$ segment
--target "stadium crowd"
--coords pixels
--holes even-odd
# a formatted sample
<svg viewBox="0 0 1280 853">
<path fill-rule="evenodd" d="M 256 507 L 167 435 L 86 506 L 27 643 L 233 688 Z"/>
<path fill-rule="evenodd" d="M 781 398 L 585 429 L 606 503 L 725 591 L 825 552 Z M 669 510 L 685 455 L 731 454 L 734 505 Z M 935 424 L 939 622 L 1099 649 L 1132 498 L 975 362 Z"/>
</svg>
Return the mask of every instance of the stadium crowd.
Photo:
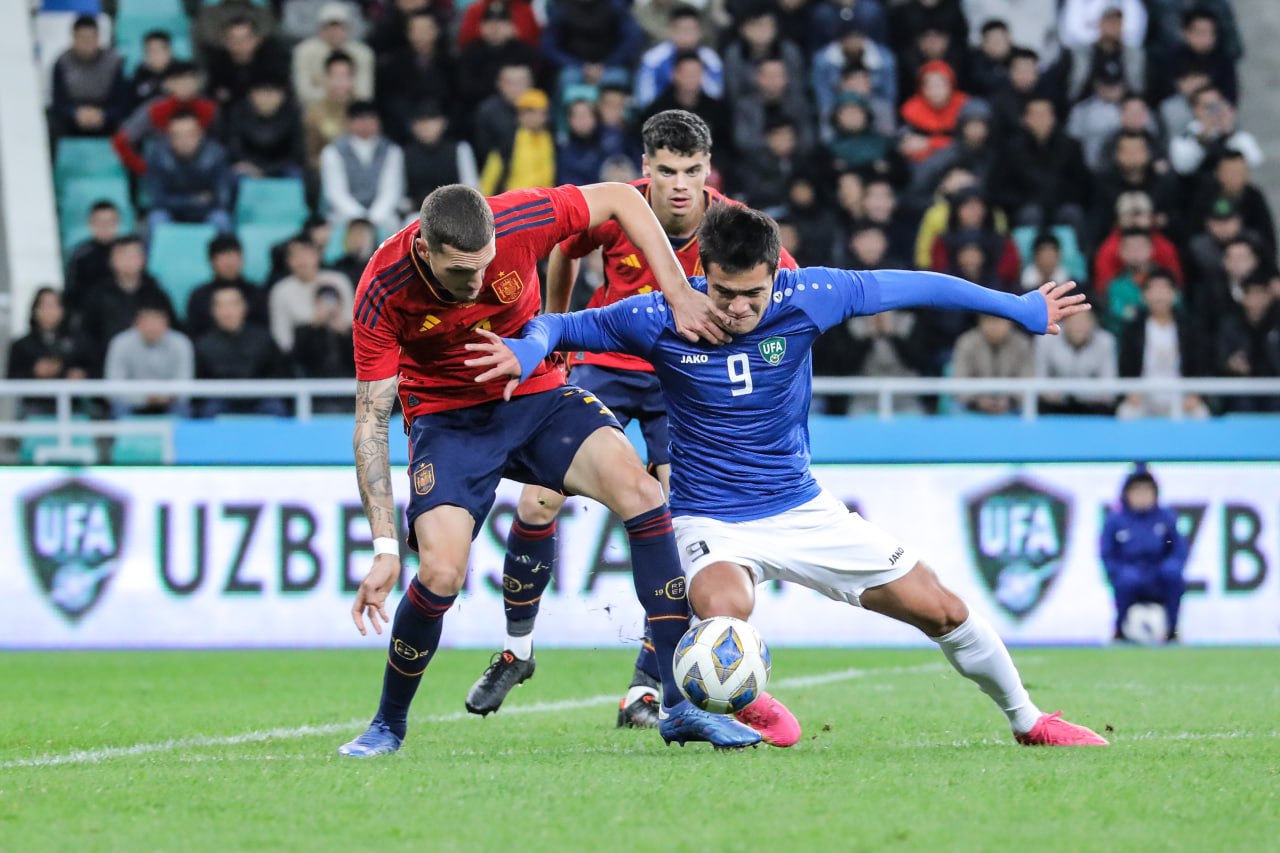
<svg viewBox="0 0 1280 853">
<path fill-rule="evenodd" d="M 128 53 L 104 45 L 97 15 L 75 17 L 71 45 L 52 67 L 50 125 L 54 138 L 108 137 L 130 179 L 131 198 L 92 204 L 84 242 L 68 246 L 65 290 L 41 289 L 31 308 L 31 334 L 12 345 L 10 377 L 237 378 L 354 376 L 350 329 L 353 286 L 378 242 L 409 219 L 432 188 L 461 181 L 491 194 L 522 187 L 635 179 L 640 176 L 639 124 L 656 112 L 679 107 L 701 115 L 714 133 L 713 185 L 778 219 L 786 246 L 802 265 L 933 269 L 1016 293 L 1070 277 L 1089 294 L 1096 310 L 1066 322 L 1063 336 L 1031 340 L 1006 320 L 901 311 L 854 319 L 824 336 L 814 358 L 818 375 L 999 377 L 1280 376 L 1280 278 L 1272 210 L 1250 178 L 1263 153 L 1237 114 L 1240 37 L 1229 0 L 477 0 L 185 2 L 189 33 L 150 29 Z M 248 280 L 237 220 L 237 190 L 259 177 L 302 180 L 310 213 L 296 235 L 272 249 L 265 280 Z M 171 222 L 210 224 L 219 234 L 206 246 L 213 278 L 180 297 L 148 271 L 148 234 Z M 1044 412 L 1134 415 L 1168 414 L 1171 400 L 1095 395 L 1042 399 Z M 114 412 L 284 412 L 280 401 L 222 401 L 188 408 L 183 401 L 145 396 L 115 402 Z M 1280 400 L 1187 398 L 1185 414 L 1280 408 Z M 980 395 L 950 404 L 983 414 L 1016 410 L 1017 399 Z M 597 262 L 584 264 L 576 307 L 607 274 Z M 828 412 L 861 412 L 874 400 L 827 400 Z M 178 35 L 189 39 L 195 62 L 175 58 Z M 932 408 L 933 402 L 899 397 L 903 410 Z"/>
</svg>

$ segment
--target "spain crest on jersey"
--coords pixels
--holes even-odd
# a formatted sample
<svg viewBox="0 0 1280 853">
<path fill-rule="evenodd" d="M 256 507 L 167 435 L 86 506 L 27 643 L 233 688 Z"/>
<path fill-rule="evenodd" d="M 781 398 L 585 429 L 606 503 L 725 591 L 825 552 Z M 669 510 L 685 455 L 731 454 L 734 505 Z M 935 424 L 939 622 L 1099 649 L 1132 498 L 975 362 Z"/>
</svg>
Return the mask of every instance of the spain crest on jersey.
<svg viewBox="0 0 1280 853">
<path fill-rule="evenodd" d="M 501 304 L 511 304 L 519 298 L 525 285 L 517 271 L 511 271 L 494 280 L 492 286 L 495 296 Z"/>
</svg>

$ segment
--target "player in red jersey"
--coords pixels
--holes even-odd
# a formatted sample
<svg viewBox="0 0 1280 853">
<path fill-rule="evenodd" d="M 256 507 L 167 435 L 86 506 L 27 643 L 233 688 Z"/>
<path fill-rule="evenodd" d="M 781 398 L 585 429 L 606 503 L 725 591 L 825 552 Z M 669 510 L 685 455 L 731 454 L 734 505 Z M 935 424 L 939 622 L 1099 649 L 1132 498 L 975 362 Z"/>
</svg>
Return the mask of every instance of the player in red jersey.
<svg viewBox="0 0 1280 853">
<path fill-rule="evenodd" d="M 425 198 L 419 220 L 382 243 L 368 264 L 356 293 L 353 330 L 357 370 L 355 448 L 358 485 L 374 538 L 375 563 L 358 590 L 351 617 L 363 635 L 367 616 L 377 633 L 390 621 L 391 638 L 379 709 L 367 731 L 338 750 L 343 756 L 368 757 L 397 751 L 405 735 L 408 709 L 425 668 L 439 645 L 443 617 L 464 584 L 471 544 L 492 504 L 502 476 L 596 499 L 626 519 L 636 590 L 650 621 L 669 702 L 680 699 L 670 672 L 675 646 L 687 627 L 688 607 L 664 492 L 648 474 L 609 410 L 588 392 L 569 384 L 548 359 L 523 382 L 510 402 L 503 402 L 505 380 L 478 384 L 466 362 L 477 328 L 512 336 L 539 312 L 540 300 L 536 262 L 571 235 L 615 217 L 650 260 L 680 328 L 692 340 L 725 341 L 724 316 L 690 288 L 662 230 L 642 197 L 624 183 L 511 192 L 489 199 L 460 184 L 441 188 Z M 407 510 L 408 544 L 419 552 L 420 565 L 391 621 L 386 617 L 385 600 L 402 575 L 391 486 L 387 429 L 398 392 L 409 438 L 411 494 Z M 728 748 L 757 743 L 760 737 L 748 727 L 681 702 L 665 709 L 692 738 Z"/>
<path fill-rule="evenodd" d="M 498 709 L 511 689 L 531 676 L 535 668 L 532 634 L 540 599 L 554 571 L 556 552 L 555 521 L 566 498 L 561 493 L 529 485 L 522 493 L 507 541 L 504 576 L 507 634 L 503 649 L 469 691 L 465 705 L 470 712 L 484 715 Z M 709 205 L 739 203 L 704 185 L 709 174 L 712 141 L 709 128 L 699 116 L 682 110 L 668 110 L 651 117 L 642 128 L 645 177 L 632 184 L 652 208 L 687 276 L 702 276 L 697 233 Z M 648 464 L 666 491 L 670 487 L 667 418 L 659 385 L 649 362 L 627 354 L 574 353 L 571 358 L 573 383 L 591 390 L 610 408 L 624 427 L 632 420 L 639 421 L 646 444 Z M 567 312 L 579 259 L 602 247 L 606 281 L 593 295 L 587 307 L 600 307 L 659 287 L 651 262 L 616 222 L 607 222 L 563 241 L 550 253 L 547 288 L 548 312 Z M 652 642 L 646 632 L 634 669 L 631 686 L 618 707 L 617 726 L 656 727 L 658 722 L 660 676 Z M 783 249 L 781 267 L 796 268 L 795 260 Z"/>
</svg>

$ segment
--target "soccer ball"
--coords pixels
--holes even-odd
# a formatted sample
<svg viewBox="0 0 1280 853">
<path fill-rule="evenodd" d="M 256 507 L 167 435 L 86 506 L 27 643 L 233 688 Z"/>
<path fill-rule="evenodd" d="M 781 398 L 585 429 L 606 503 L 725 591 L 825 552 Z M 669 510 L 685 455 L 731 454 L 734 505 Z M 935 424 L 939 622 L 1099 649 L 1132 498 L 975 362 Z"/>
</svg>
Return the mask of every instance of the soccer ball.
<svg viewBox="0 0 1280 853">
<path fill-rule="evenodd" d="M 754 702 L 765 689 L 769 678 L 771 664 L 770 653 L 757 631 L 747 622 L 731 617 L 714 617 L 691 628 L 683 637 L 676 648 L 674 661 L 676 681 L 685 697 L 701 709 L 718 714 L 736 713 Z"/>
<path fill-rule="evenodd" d="M 1166 641 L 1167 633 L 1167 620 L 1163 606 L 1152 603 L 1138 603 L 1131 606 L 1123 619 L 1122 630 L 1126 638 L 1142 645 L 1160 645 Z"/>
</svg>

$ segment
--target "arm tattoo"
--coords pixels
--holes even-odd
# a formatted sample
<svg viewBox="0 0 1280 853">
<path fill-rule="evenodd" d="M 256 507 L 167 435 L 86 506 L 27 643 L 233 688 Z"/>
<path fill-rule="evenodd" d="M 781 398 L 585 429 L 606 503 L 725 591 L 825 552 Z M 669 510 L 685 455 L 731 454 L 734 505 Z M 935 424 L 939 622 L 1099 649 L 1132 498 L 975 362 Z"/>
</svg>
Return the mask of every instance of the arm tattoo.
<svg viewBox="0 0 1280 853">
<path fill-rule="evenodd" d="M 358 485 L 365 512 L 374 538 L 396 538 L 395 509 L 390 474 L 388 427 L 396 398 L 397 379 L 393 377 L 375 382 L 357 381 L 355 426 L 353 441 Z"/>
</svg>

